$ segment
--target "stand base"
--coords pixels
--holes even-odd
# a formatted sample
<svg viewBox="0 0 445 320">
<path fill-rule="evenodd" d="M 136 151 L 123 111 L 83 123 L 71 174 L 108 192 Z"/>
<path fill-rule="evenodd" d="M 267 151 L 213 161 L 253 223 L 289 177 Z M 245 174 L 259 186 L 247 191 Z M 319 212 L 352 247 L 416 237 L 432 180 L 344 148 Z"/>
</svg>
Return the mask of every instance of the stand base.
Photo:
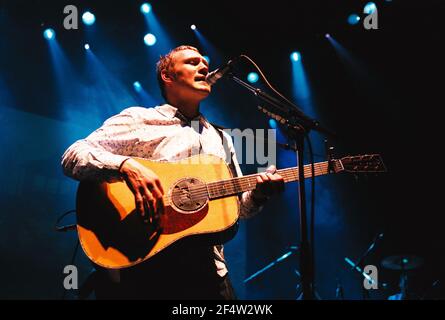
<svg viewBox="0 0 445 320">
<path fill-rule="evenodd" d="M 314 290 L 314 300 L 323 300 L 320 296 L 316 290 Z M 303 300 L 303 292 L 301 291 L 297 296 L 296 300 Z M 298 285 L 297 290 L 301 287 L 299 286 Z"/>
</svg>

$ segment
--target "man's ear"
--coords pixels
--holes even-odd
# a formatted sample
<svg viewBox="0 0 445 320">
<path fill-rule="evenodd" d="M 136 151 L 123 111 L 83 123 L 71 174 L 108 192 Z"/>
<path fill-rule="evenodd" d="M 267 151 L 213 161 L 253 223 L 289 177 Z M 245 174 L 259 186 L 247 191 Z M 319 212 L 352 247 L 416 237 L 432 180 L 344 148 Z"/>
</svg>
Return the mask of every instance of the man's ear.
<svg viewBox="0 0 445 320">
<path fill-rule="evenodd" d="M 171 74 L 165 69 L 161 71 L 161 77 L 165 84 L 166 83 L 171 83 L 173 80 L 173 78 Z"/>
</svg>

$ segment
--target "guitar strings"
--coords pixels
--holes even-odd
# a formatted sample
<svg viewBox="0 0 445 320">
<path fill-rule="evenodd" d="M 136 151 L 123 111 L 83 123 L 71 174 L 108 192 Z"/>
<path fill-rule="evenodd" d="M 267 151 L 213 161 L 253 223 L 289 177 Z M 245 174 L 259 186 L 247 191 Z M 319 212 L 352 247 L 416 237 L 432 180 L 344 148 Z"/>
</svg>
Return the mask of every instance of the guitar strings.
<svg viewBox="0 0 445 320">
<path fill-rule="evenodd" d="M 211 194 L 220 191 L 222 186 L 227 189 L 228 189 L 229 193 L 240 193 L 244 189 L 251 187 L 251 191 L 255 188 L 257 183 L 256 178 L 260 174 L 255 174 L 214 182 L 210 182 L 204 185 L 189 187 L 190 200 L 194 201 L 198 198 L 211 198 Z M 283 176 L 285 182 L 298 180 L 299 174 L 297 167 L 282 169 L 276 171 Z M 314 172 L 315 176 L 328 173 L 328 161 L 327 161 L 314 164 Z M 308 164 L 303 167 L 304 174 L 309 178 L 312 176 L 312 164 Z M 168 205 L 172 204 L 170 200 L 174 199 L 178 199 L 178 197 L 166 195 L 163 198 L 164 204 Z M 184 197 L 181 194 L 179 198 Z"/>
<path fill-rule="evenodd" d="M 256 185 L 256 178 L 260 174 L 252 174 L 254 175 L 249 175 L 215 182 L 210 182 L 206 184 L 211 188 L 219 188 L 219 185 L 234 184 L 240 184 L 238 181 L 242 183 L 248 182 L 250 181 L 242 181 L 245 180 L 250 179 L 250 180 L 254 179 Z M 294 167 L 292 168 L 281 169 L 276 172 L 283 176 L 293 178 L 294 173 L 298 176 L 298 167 Z M 327 169 L 327 162 L 322 162 L 314 165 L 315 170 L 323 170 Z M 311 171 L 310 165 L 306 165 L 304 169 L 305 174 Z M 195 190 L 199 188 L 206 188 L 201 186 L 197 186 L 196 189 L 192 187 L 190 190 Z M 292 176 L 289 176 L 290 173 Z"/>
<path fill-rule="evenodd" d="M 211 182 L 206 185 L 208 186 L 203 186 L 189 187 L 189 189 L 193 195 L 201 194 L 200 192 L 207 193 L 207 189 L 212 192 L 218 191 L 222 185 L 227 186 L 230 188 L 235 188 L 239 187 L 244 188 L 249 186 L 256 186 L 256 177 L 260 175 L 255 173 L 255 175 L 239 177 L 235 178 L 231 180 L 226 180 L 215 182 Z M 296 173 L 292 172 L 283 171 L 288 169 L 284 169 L 279 172 L 285 180 L 290 178 L 291 179 L 295 179 L 298 174 L 298 169 Z M 319 167 L 314 170 L 318 173 L 328 172 L 323 167 L 321 168 Z M 311 168 L 305 168 L 306 174 Z M 201 191 L 197 193 L 196 191 Z"/>
<path fill-rule="evenodd" d="M 201 197 L 206 199 L 210 197 L 207 190 L 207 186 L 194 187 L 194 192 L 190 192 L 190 201 L 196 201 L 198 196 L 200 199 Z M 284 172 L 286 173 L 280 173 L 284 179 L 293 179 L 295 182 L 298 178 L 298 172 L 296 173 Z M 210 192 L 216 193 L 221 188 L 217 185 L 222 183 L 220 182 L 215 182 L 208 184 Z M 171 197 L 167 195 L 163 197 L 164 205 L 171 205 L 173 199 L 178 199 L 171 195 Z M 253 183 L 249 183 L 248 181 L 242 181 L 237 185 L 242 187 L 240 188 L 245 188 L 253 185 Z M 315 176 L 327 173 L 326 169 L 321 169 L 317 168 L 319 169 L 314 170 Z M 240 190 L 236 190 L 236 186 L 233 185 L 231 186 L 227 184 L 225 185 L 229 187 L 228 189 L 232 189 L 234 190 L 229 190 L 230 194 L 231 192 L 238 193 L 243 191 Z M 256 180 L 255 178 L 254 186 L 256 186 Z M 254 177 L 250 176 L 251 177 L 247 177 L 251 179 Z M 215 184 L 211 187 L 210 184 Z M 242 178 L 248 178 L 246 177 L 239 177 Z M 252 191 L 255 188 L 253 186 Z M 255 177 L 259 175 L 255 175 Z"/>
<path fill-rule="evenodd" d="M 226 180 L 215 182 L 211 182 L 206 185 L 208 186 L 202 186 L 190 187 L 189 189 L 193 195 L 203 195 L 207 194 L 207 188 L 212 193 L 216 193 L 220 189 L 222 185 L 226 186 L 232 189 L 234 189 L 239 186 L 242 188 L 248 187 L 250 185 L 256 186 L 256 177 L 260 175 L 258 174 L 248 176 L 238 177 L 231 180 Z M 288 169 L 284 169 L 279 172 L 285 180 L 288 179 L 293 179 L 297 178 L 298 174 L 298 169 L 293 172 L 294 167 Z M 316 166 L 315 171 L 317 175 L 321 173 L 327 173 L 326 167 L 322 166 Z M 310 173 L 311 168 L 306 167 L 304 171 L 306 175 L 306 173 Z M 292 171 L 288 170 L 291 169 Z"/>
<path fill-rule="evenodd" d="M 258 174 L 248 176 L 238 177 L 231 180 L 225 180 L 217 182 L 212 182 L 207 184 L 207 186 L 197 186 L 189 189 L 190 191 L 190 199 L 193 201 L 198 198 L 207 198 L 211 196 L 208 192 L 212 193 L 216 193 L 222 188 L 219 186 L 223 185 L 228 188 L 230 193 L 235 192 L 235 193 L 242 192 L 242 188 L 243 189 L 250 186 L 254 188 L 257 182 L 256 177 L 260 175 Z M 291 179 L 297 180 L 299 175 L 297 167 L 293 168 L 289 168 L 280 170 L 279 173 L 283 176 L 284 180 Z M 314 164 L 314 172 L 316 176 L 327 172 L 326 163 Z M 305 177 L 307 173 L 311 174 L 311 165 L 307 165 L 304 168 Z M 166 203 L 171 204 L 169 200 L 174 198 L 175 199 L 179 199 L 173 196 L 171 197 L 167 196 L 162 197 L 167 199 Z M 237 179 L 237 182 L 233 181 Z"/>
<path fill-rule="evenodd" d="M 260 175 L 256 174 L 255 176 L 245 177 L 248 179 L 244 180 L 240 180 L 235 183 L 229 181 L 212 183 L 208 184 L 211 191 L 216 192 L 219 190 L 221 185 L 223 184 L 229 188 L 227 189 L 235 189 L 240 186 L 242 188 L 248 187 L 249 185 L 255 187 L 257 183 L 256 177 Z M 284 179 L 285 180 L 289 180 L 298 178 L 298 172 L 294 173 L 295 172 L 281 172 L 280 174 Z M 314 171 L 318 174 L 326 171 L 322 168 L 318 168 Z M 307 173 L 306 171 L 305 174 Z M 251 180 L 249 181 L 246 180 Z"/>
</svg>

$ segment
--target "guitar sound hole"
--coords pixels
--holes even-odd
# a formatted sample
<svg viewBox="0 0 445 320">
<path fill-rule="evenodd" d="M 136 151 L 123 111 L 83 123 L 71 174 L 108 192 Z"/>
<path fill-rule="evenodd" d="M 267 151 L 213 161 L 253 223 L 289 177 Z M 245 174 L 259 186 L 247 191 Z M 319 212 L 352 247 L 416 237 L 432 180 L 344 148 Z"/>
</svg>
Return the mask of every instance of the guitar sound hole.
<svg viewBox="0 0 445 320">
<path fill-rule="evenodd" d="M 207 204 L 208 198 L 206 185 L 202 182 L 195 178 L 185 178 L 180 180 L 173 186 L 171 196 L 173 204 L 179 209 L 190 213 L 196 211 L 200 209 Z"/>
</svg>

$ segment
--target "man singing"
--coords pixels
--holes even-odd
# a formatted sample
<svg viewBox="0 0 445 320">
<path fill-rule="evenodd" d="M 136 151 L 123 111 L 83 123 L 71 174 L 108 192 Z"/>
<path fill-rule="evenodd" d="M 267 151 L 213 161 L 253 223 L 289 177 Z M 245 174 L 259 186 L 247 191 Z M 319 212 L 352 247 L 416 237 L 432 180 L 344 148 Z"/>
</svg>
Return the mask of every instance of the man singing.
<svg viewBox="0 0 445 320">
<path fill-rule="evenodd" d="M 133 157 L 145 158 L 153 161 L 176 161 L 199 153 L 215 155 L 223 159 L 231 159 L 230 166 L 235 177 L 242 175 L 236 156 L 231 137 L 226 133 L 213 127 L 200 112 L 200 102 L 210 94 L 211 86 L 205 81 L 209 70 L 207 62 L 195 47 L 188 46 L 179 46 L 160 58 L 157 64 L 157 73 L 160 89 L 167 103 L 153 108 L 131 107 L 106 120 L 103 125 L 84 139 L 77 141 L 66 150 L 62 158 L 62 164 L 65 174 L 77 180 L 118 181 L 124 180 L 134 195 L 137 213 L 146 218 L 163 214 L 161 204 L 165 189 L 156 173 L 133 159 Z M 234 299 L 235 297 L 229 278 L 222 245 L 190 244 L 180 242 L 146 261 L 133 267 L 119 270 L 107 270 L 96 266 L 100 274 L 96 289 L 96 297 L 121 299 L 128 298 L 153 299 Z M 271 196 L 283 190 L 284 186 L 283 178 L 275 172 L 275 167 L 271 165 L 266 172 L 258 175 L 256 188 L 240 195 L 240 217 L 251 216 L 259 212 L 267 199 Z M 231 154 L 227 155 L 223 143 L 225 139 Z"/>
</svg>

